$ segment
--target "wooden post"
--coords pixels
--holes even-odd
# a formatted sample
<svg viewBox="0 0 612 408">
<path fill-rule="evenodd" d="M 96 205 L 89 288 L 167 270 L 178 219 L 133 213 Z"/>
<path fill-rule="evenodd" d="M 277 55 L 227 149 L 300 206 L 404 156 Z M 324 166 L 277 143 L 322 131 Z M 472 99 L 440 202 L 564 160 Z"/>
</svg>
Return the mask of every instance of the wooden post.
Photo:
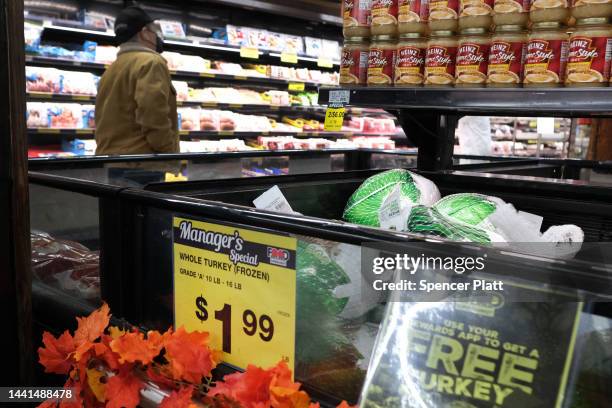
<svg viewBox="0 0 612 408">
<path fill-rule="evenodd" d="M 25 68 L 23 0 L 0 0 L 0 95 L 3 99 L 0 105 L 0 309 L 2 313 L 2 333 L 0 337 L 0 349 L 7 368 L 0 370 L 0 385 L 32 385 L 32 345 L 31 282 L 27 161 L 27 147 L 25 109 Z"/>
</svg>

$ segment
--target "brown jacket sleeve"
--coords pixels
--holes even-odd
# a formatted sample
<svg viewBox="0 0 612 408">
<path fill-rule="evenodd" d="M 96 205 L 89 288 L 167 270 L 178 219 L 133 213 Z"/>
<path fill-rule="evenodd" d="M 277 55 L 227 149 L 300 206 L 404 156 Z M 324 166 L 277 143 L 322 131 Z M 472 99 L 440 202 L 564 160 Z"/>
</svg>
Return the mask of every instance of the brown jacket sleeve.
<svg viewBox="0 0 612 408">
<path fill-rule="evenodd" d="M 153 60 L 149 61 L 142 68 L 138 79 L 137 79 L 135 92 L 136 108 L 135 119 L 137 124 L 141 126 L 143 134 L 151 147 L 154 151 L 162 153 L 167 152 L 174 152 L 176 148 L 176 131 L 173 127 L 170 117 L 170 107 L 168 104 L 169 97 L 171 93 L 171 85 L 169 73 L 164 62 L 160 59 L 159 61 Z"/>
</svg>

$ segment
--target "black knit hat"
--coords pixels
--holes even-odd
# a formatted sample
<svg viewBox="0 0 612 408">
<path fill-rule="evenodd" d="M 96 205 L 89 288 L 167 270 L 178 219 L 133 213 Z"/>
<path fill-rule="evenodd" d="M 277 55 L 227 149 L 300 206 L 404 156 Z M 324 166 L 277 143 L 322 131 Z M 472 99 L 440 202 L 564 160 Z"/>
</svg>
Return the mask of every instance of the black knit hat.
<svg viewBox="0 0 612 408">
<path fill-rule="evenodd" d="M 148 24 L 154 21 L 143 9 L 137 6 L 131 6 L 122 10 L 116 18 L 114 27 L 116 38 L 119 44 L 123 43 L 129 40 Z"/>
</svg>

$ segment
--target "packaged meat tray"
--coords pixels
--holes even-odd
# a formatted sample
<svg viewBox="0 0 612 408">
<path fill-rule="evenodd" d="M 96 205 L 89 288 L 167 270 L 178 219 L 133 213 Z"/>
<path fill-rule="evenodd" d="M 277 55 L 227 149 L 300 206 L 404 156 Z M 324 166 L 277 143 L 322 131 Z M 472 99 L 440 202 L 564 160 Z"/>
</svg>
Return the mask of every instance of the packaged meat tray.
<svg viewBox="0 0 612 408">
<path fill-rule="evenodd" d="M 61 78 L 60 71 L 54 68 L 36 67 L 26 66 L 26 92 L 61 93 Z"/>
<path fill-rule="evenodd" d="M 81 298 L 92 300 L 100 299 L 99 252 L 90 250 L 79 243 L 55 238 L 43 232 L 31 232 L 31 262 L 34 278 L 52 286 Z"/>
</svg>

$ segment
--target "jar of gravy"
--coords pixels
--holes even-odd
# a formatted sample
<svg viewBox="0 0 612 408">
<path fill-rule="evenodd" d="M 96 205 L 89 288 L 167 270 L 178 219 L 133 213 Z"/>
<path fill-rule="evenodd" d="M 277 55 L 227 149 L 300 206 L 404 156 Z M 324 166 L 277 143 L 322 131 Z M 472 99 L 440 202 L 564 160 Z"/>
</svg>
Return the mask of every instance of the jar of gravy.
<svg viewBox="0 0 612 408">
<path fill-rule="evenodd" d="M 513 25 L 526 26 L 529 21 L 529 13 L 531 2 L 531 0 L 494 0 L 493 15 L 493 21 L 495 26 L 508 25 Z"/>
<path fill-rule="evenodd" d="M 369 50 L 368 62 L 367 81 L 367 86 L 392 86 L 394 81 L 394 72 L 396 56 L 397 42 L 395 37 L 387 35 L 383 35 L 373 37 Z"/>
<path fill-rule="evenodd" d="M 577 20 L 576 30 L 570 35 L 568 60 L 565 81 L 565 86 L 580 87 L 596 87 L 607 86 L 610 76 L 610 71 L 612 52 L 612 26 L 609 25 L 607 18 L 598 17 Z"/>
<path fill-rule="evenodd" d="M 459 0 L 430 0 L 429 9 L 428 26 L 431 31 L 457 31 L 457 25 Z"/>
<path fill-rule="evenodd" d="M 570 15 L 569 4 L 571 0 L 533 0 L 530 6 L 530 19 L 532 23 L 547 22 L 558 22 L 564 24 L 566 23 Z"/>
<path fill-rule="evenodd" d="M 574 0 L 573 5 L 571 12 L 572 16 L 576 19 L 580 19 L 600 17 L 605 17 L 609 18 L 612 17 L 612 0 Z"/>
<path fill-rule="evenodd" d="M 427 39 L 418 33 L 405 33 L 400 36 L 397 51 L 395 69 L 395 79 L 394 83 L 396 87 L 406 87 L 421 86 L 424 81 L 424 72 L 425 56 L 427 48 Z"/>
<path fill-rule="evenodd" d="M 427 24 L 429 12 L 429 0 L 399 0 L 398 29 L 399 34 L 412 33 L 425 33 L 427 29 Z"/>
<path fill-rule="evenodd" d="M 491 42 L 487 79 L 487 87 L 520 87 L 523 79 L 523 67 L 528 37 L 522 26 L 518 25 L 503 25 L 497 26 Z"/>
<path fill-rule="evenodd" d="M 461 31 L 458 43 L 455 72 L 455 87 L 484 87 L 487 79 L 487 70 L 489 59 L 489 54 L 491 39 L 490 35 L 486 29 L 482 28 L 469 28 Z"/>
<path fill-rule="evenodd" d="M 471 28 L 484 28 L 488 31 L 491 26 L 492 22 L 493 0 L 460 0 L 458 26 L 460 30 Z"/>
<path fill-rule="evenodd" d="M 564 26 L 557 22 L 541 22 L 534 24 L 528 41 L 525 59 L 523 84 L 527 87 L 556 87 L 560 86 L 564 83 L 564 79 L 568 54 L 569 37 Z"/>
<path fill-rule="evenodd" d="M 343 34 L 345 38 L 358 37 L 370 37 L 371 10 L 371 0 L 343 0 Z"/>
<path fill-rule="evenodd" d="M 372 36 L 388 35 L 395 36 L 397 35 L 398 21 L 398 15 L 399 9 L 398 0 L 372 0 L 371 7 L 371 17 L 372 17 L 370 29 Z"/>
<path fill-rule="evenodd" d="M 345 40 L 341 56 L 340 75 L 340 84 L 345 85 L 366 85 L 367 81 L 367 75 L 369 51 L 369 39 L 362 37 L 352 37 Z"/>
<path fill-rule="evenodd" d="M 455 81 L 455 63 L 457 51 L 457 39 L 453 36 L 453 32 L 448 30 L 440 30 L 431 32 L 431 37 L 428 43 L 425 60 L 424 77 L 426 86 L 439 87 L 446 87 L 453 86 Z"/>
</svg>

